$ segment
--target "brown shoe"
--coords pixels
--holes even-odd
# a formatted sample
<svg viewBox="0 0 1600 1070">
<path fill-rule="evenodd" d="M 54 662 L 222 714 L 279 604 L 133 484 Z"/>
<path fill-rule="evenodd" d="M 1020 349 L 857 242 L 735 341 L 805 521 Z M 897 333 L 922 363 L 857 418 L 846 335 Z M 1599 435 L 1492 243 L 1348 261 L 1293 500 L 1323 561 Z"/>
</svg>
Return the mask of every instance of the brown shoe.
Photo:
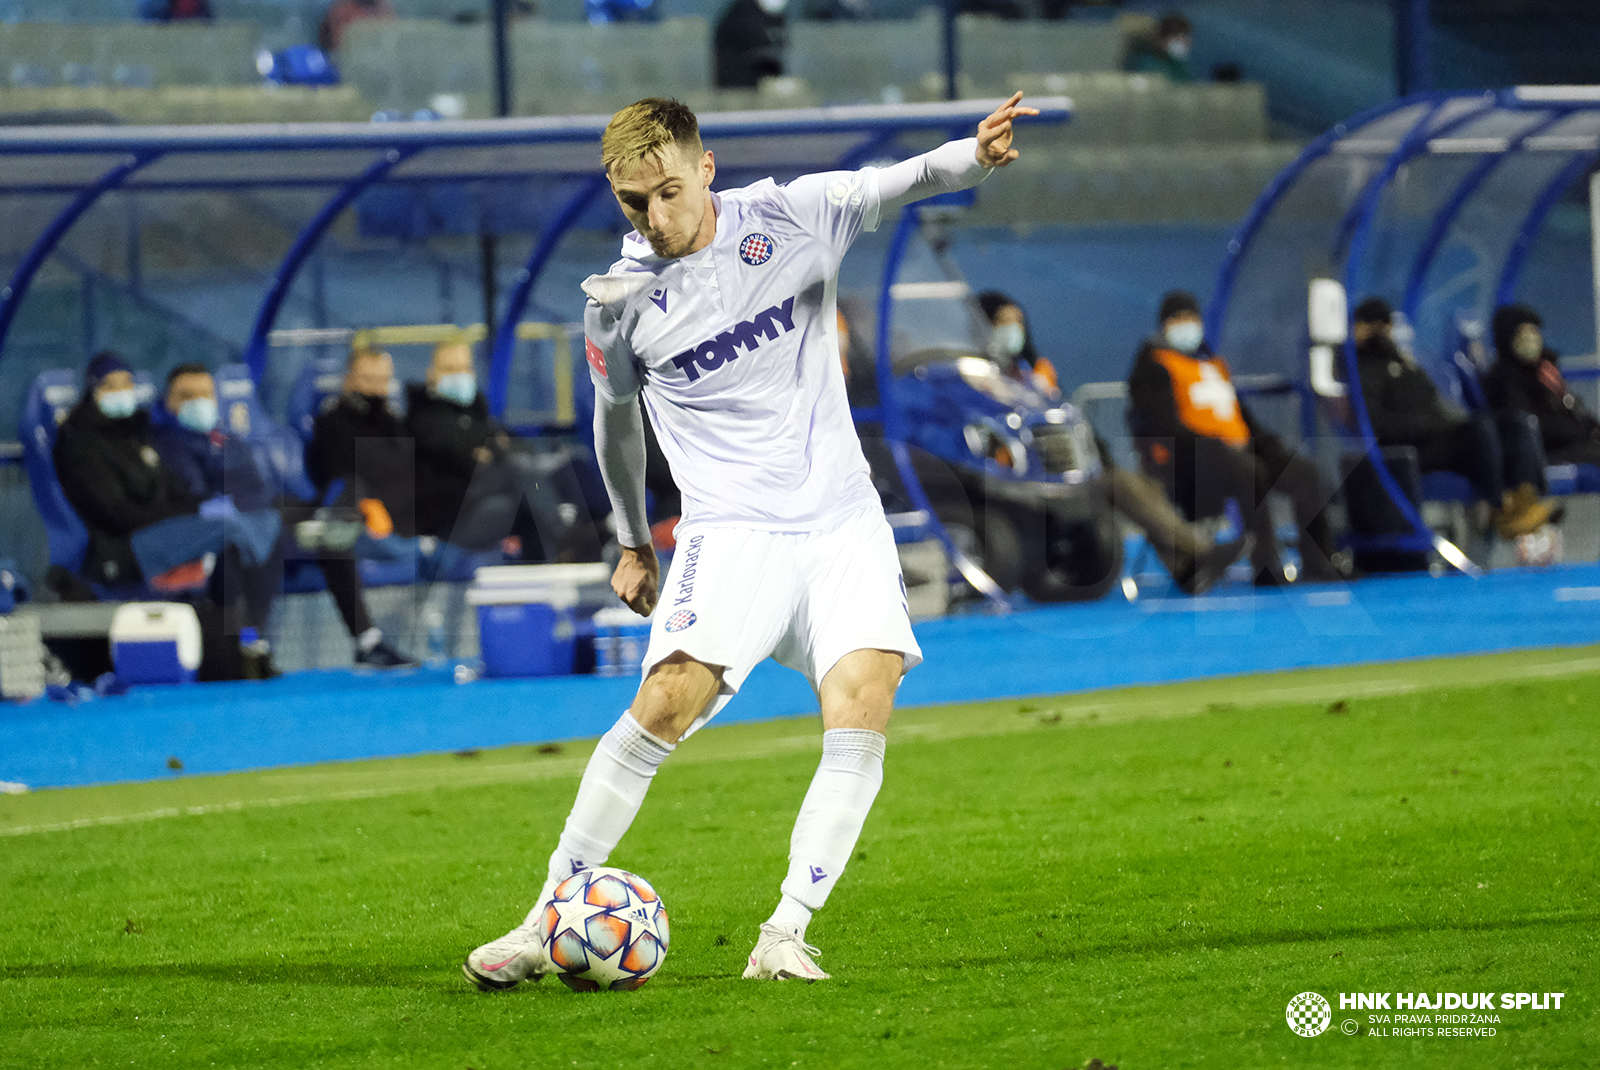
<svg viewBox="0 0 1600 1070">
<path fill-rule="evenodd" d="M 1503 540 L 1510 541 L 1532 533 L 1551 521 L 1552 506 L 1540 500 L 1535 488 L 1528 484 L 1523 484 L 1513 491 L 1505 491 L 1500 507 L 1494 511 L 1493 521 L 1496 532 Z"/>
</svg>

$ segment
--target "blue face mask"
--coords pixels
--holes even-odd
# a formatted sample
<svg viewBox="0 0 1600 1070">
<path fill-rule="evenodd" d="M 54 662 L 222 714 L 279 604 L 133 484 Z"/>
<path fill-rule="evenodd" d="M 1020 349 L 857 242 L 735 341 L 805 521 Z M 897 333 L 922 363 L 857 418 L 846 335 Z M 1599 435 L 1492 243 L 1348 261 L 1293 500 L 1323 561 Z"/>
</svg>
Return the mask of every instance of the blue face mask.
<svg viewBox="0 0 1600 1070">
<path fill-rule="evenodd" d="M 122 419 L 133 416 L 138 407 L 136 392 L 132 389 L 124 389 L 101 394 L 96 397 L 96 403 L 102 414 L 111 419 Z"/>
<path fill-rule="evenodd" d="M 470 405 L 477 396 L 476 376 L 473 372 L 443 375 L 438 379 L 435 389 L 439 396 L 460 405 Z"/>
<path fill-rule="evenodd" d="M 189 430 L 201 433 L 209 433 L 216 427 L 219 417 L 218 404 L 213 398 L 199 397 L 190 399 L 181 405 L 176 415 L 179 424 Z"/>
</svg>

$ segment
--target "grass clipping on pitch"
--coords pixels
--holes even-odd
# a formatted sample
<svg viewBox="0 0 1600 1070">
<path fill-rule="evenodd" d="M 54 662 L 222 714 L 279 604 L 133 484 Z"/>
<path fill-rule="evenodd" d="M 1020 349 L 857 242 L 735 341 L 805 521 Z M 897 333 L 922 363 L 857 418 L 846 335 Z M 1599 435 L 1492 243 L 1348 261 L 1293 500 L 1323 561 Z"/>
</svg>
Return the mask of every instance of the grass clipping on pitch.
<svg viewBox="0 0 1600 1070">
<path fill-rule="evenodd" d="M 850 869 L 809 933 L 834 980 L 812 986 L 742 982 L 738 974 L 784 871 L 789 831 L 821 744 L 814 720 L 712 728 L 686 744 L 657 777 L 641 816 L 610 862 L 643 874 L 662 892 L 674 939 L 663 970 L 639 993 L 577 996 L 553 982 L 488 996 L 467 987 L 457 967 L 466 950 L 514 925 L 530 905 L 591 744 L 536 747 L 0 797 L 0 1066 L 535 1067 L 1081 1067 L 1096 1059 L 1126 1070 L 1196 1066 L 1581 1066 L 1600 1043 L 1596 985 L 1599 674 L 1594 663 L 1505 657 L 1260 677 L 1111 693 L 903 712 L 892 732 L 884 786 Z M 1367 1014 L 1338 1010 L 1338 992 L 1566 991 L 1562 1011 L 1503 1011 L 1492 1038 L 1373 1036 Z M 1309 989 L 1334 1002 L 1334 1029 L 1307 1040 L 1285 1026 L 1287 1000 Z"/>
</svg>

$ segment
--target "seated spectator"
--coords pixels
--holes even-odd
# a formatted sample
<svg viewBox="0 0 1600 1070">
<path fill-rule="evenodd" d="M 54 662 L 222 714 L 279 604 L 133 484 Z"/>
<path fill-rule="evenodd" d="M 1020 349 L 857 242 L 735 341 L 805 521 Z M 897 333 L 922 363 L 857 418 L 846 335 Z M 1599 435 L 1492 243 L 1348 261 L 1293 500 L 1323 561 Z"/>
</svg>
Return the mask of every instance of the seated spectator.
<svg viewBox="0 0 1600 1070">
<path fill-rule="evenodd" d="M 416 536 L 414 450 L 408 432 L 390 406 L 391 391 L 394 384 L 392 359 L 388 353 L 372 348 L 353 348 L 349 354 L 342 394 L 328 398 L 313 424 L 313 434 L 306 453 L 306 470 L 319 491 L 324 505 L 341 504 L 359 509 L 373 538 L 382 539 L 393 533 L 409 539 Z"/>
<path fill-rule="evenodd" d="M 1193 25 L 1187 17 L 1177 12 L 1170 12 L 1160 17 L 1153 37 L 1137 37 L 1130 44 L 1123 68 L 1129 72 L 1160 74 L 1173 83 L 1189 83 L 1195 79 L 1189 57 L 1193 36 Z"/>
<path fill-rule="evenodd" d="M 1060 390 L 1057 372 L 1053 364 L 1037 352 L 1025 314 L 1017 304 L 1001 292 L 991 290 L 979 294 L 977 299 L 992 329 L 986 348 L 987 355 L 1012 377 L 1032 385 L 1050 397 L 1059 396 Z"/>
<path fill-rule="evenodd" d="M 1484 393 L 1496 415 L 1531 414 L 1537 418 L 1548 463 L 1600 465 L 1600 421 L 1569 388 L 1560 369 L 1560 355 L 1544 343 L 1541 317 L 1526 305 L 1509 305 L 1496 310 L 1491 327 L 1499 359 L 1483 378 Z"/>
<path fill-rule="evenodd" d="M 717 22 L 714 33 L 715 83 L 718 88 L 756 88 L 763 78 L 781 76 L 784 71 L 784 53 L 787 37 L 786 19 L 784 14 L 785 0 L 732 0 Z"/>
<path fill-rule="evenodd" d="M 1332 496 L 1314 465 L 1261 428 L 1237 396 L 1226 361 L 1207 347 L 1197 299 L 1183 290 L 1165 294 L 1158 313 L 1159 333 L 1142 344 L 1129 378 L 1130 414 L 1143 450 L 1155 463 L 1172 466 L 1175 499 L 1192 518 L 1217 509 L 1230 497 L 1238 504 L 1246 530 L 1254 533 L 1252 560 L 1257 585 L 1276 586 L 1286 582 L 1266 496 L 1274 490 L 1290 497 L 1300 532 L 1301 578 L 1316 583 L 1347 578 L 1334 561 L 1331 533 L 1323 511 Z"/>
<path fill-rule="evenodd" d="M 1106 475 L 1113 507 L 1146 533 L 1149 542 L 1182 591 L 1198 595 L 1213 586 L 1248 547 L 1246 537 L 1221 544 L 1177 513 L 1160 484 L 1141 472 L 1130 472 L 1116 465 L 1108 448 L 1096 435 L 1096 442 Z M 977 299 L 993 330 L 985 352 L 1014 378 L 1029 383 L 1051 398 L 1061 394 L 1055 365 L 1037 352 L 1026 316 L 1020 306 L 999 291 L 985 291 Z"/>
<path fill-rule="evenodd" d="M 242 518 L 227 497 L 196 492 L 179 474 L 163 465 L 153 441 L 149 414 L 138 406 L 131 368 L 119 354 L 106 350 L 91 360 L 86 370 L 86 394 L 61 425 L 53 455 L 57 474 L 67 499 L 89 531 L 89 545 L 85 566 L 89 574 L 104 583 L 156 582 L 209 557 L 215 565 L 208 578 L 201 570 L 192 579 L 207 582 L 208 595 L 223 609 L 225 631 L 237 636 L 246 628 L 265 631 L 278 583 L 275 547 L 279 533 L 278 518 Z M 270 651 L 258 646 L 245 649 L 247 675 L 271 675 Z"/>
<path fill-rule="evenodd" d="M 325 53 L 335 52 L 341 47 L 344 34 L 350 24 L 365 19 L 382 19 L 387 20 L 396 18 L 396 12 L 389 0 L 334 0 L 327 9 L 319 26 L 318 37 L 319 45 Z"/>
<path fill-rule="evenodd" d="M 178 475 L 193 496 L 203 499 L 224 499 L 233 503 L 241 523 L 255 523 L 279 533 L 280 541 L 315 514 L 315 506 L 283 501 L 274 477 L 263 471 L 250 444 L 221 430 L 213 375 L 201 364 L 183 364 L 169 372 L 163 404 L 153 425 L 153 440 L 164 467 Z M 367 668 L 390 668 L 412 664 L 387 643 L 367 612 L 355 558 L 349 553 L 322 549 L 316 558 L 355 647 L 355 664 Z M 289 547 L 281 544 L 274 553 L 274 563 L 281 561 Z M 281 581 L 281 570 L 270 576 L 274 595 Z M 271 652 L 263 640 L 255 649 L 260 655 Z"/>
<path fill-rule="evenodd" d="M 1515 419 L 1499 420 L 1491 413 L 1468 413 L 1442 396 L 1426 371 L 1392 340 L 1392 308 L 1380 297 L 1367 297 L 1353 312 L 1353 329 L 1362 398 L 1374 436 L 1381 446 L 1414 446 L 1422 472 L 1453 471 L 1465 476 L 1481 498 L 1492 506 L 1494 528 L 1502 539 L 1511 540 L 1536 531 L 1551 519 L 1552 507 L 1539 499 L 1544 484 L 1542 451 L 1536 435 L 1525 423 Z"/>
<path fill-rule="evenodd" d="M 406 427 L 416 444 L 417 530 L 470 550 L 488 550 L 515 534 L 524 557 L 547 561 L 599 561 L 601 541 L 591 521 L 568 454 L 564 449 L 536 454 L 514 450 L 514 440 L 489 414 L 486 398 L 478 388 L 471 348 L 462 342 L 436 346 L 424 383 L 409 385 Z"/>
</svg>

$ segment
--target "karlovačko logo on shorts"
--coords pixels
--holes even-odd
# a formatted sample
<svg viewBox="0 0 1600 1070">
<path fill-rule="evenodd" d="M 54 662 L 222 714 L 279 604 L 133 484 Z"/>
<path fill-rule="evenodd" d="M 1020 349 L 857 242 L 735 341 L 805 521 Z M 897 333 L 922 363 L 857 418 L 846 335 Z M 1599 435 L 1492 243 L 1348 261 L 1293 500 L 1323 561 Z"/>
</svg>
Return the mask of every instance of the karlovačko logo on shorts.
<svg viewBox="0 0 1600 1070">
<path fill-rule="evenodd" d="M 1292 1031 L 1303 1037 L 1315 1037 L 1324 1032 L 1331 1022 L 1332 1009 L 1328 1001 L 1317 992 L 1308 991 L 1297 994 L 1289 1001 L 1286 1011 L 1287 1024 Z"/>
</svg>

